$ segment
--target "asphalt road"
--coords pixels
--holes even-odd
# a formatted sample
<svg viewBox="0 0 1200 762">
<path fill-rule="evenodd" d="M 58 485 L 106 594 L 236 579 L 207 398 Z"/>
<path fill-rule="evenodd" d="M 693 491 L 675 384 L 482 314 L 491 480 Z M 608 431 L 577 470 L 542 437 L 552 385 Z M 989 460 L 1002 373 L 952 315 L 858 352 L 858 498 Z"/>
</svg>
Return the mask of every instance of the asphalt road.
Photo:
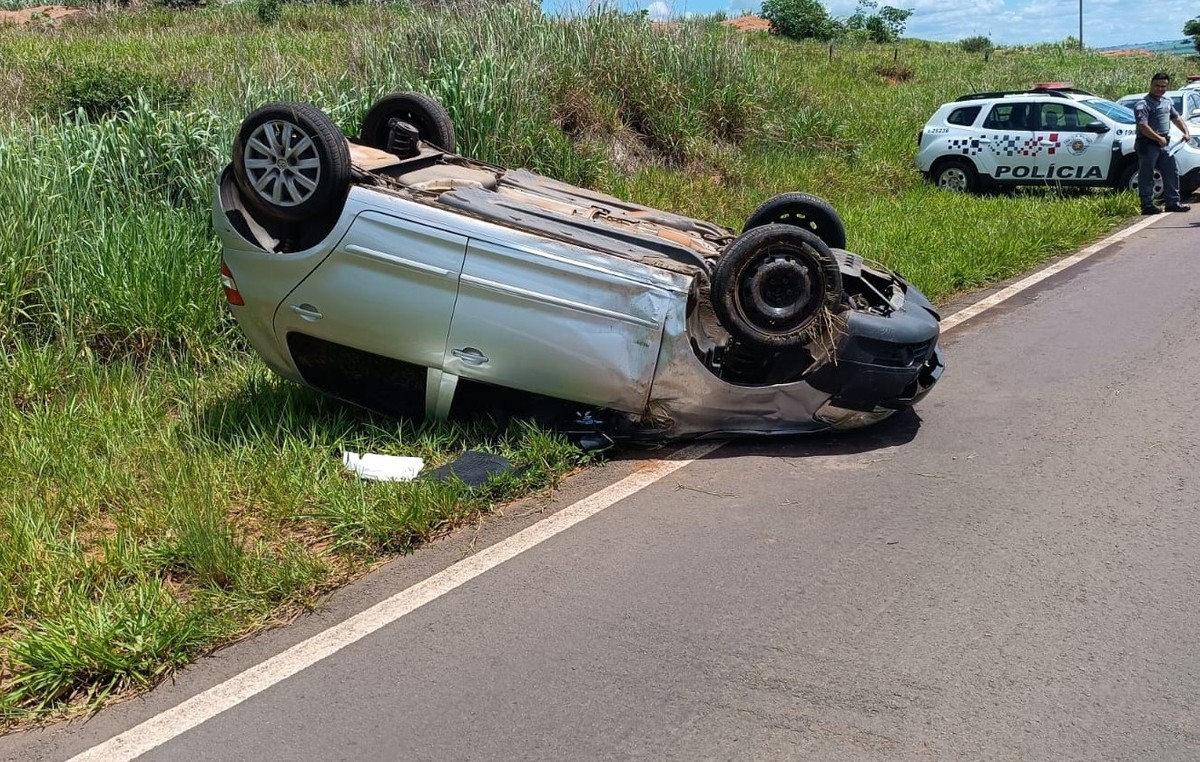
<svg viewBox="0 0 1200 762">
<path fill-rule="evenodd" d="M 1158 218 L 1151 227 L 952 331 L 944 340 L 949 370 L 917 411 L 858 434 L 729 444 L 144 755 L 143 760 L 872 760 L 1200 760 L 1200 555 L 1197 397 L 1200 390 L 1200 212 Z M 541 516 L 518 506 L 504 518 L 406 559 L 334 599 L 329 611 L 210 658 L 149 697 L 110 709 L 89 721 L 0 739 L 0 759 L 63 760 L 372 602 Z M 623 460 L 571 483 L 547 510 L 565 504 L 636 465 Z"/>
</svg>

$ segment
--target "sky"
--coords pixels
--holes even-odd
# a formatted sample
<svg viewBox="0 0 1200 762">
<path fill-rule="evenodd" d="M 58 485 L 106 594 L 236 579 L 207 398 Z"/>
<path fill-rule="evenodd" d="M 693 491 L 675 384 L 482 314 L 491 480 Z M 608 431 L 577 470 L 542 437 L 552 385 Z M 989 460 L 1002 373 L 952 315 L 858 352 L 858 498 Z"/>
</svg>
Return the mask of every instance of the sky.
<svg viewBox="0 0 1200 762">
<path fill-rule="evenodd" d="M 955 41 L 978 35 L 989 37 L 996 45 L 1008 45 L 1063 41 L 1069 36 L 1080 37 L 1080 11 L 1082 3 L 1082 39 L 1086 47 L 1109 47 L 1142 42 L 1184 39 L 1183 26 L 1189 20 L 1200 16 L 1200 6 L 1193 0 L 1003 0 L 878 0 L 879 6 L 889 5 L 915 11 L 908 20 L 904 36 L 936 41 Z M 756 13 L 760 6 L 759 0 L 620 0 L 621 9 L 646 9 L 656 19 L 721 11 L 730 16 Z M 854 13 L 858 0 L 826 0 L 824 4 L 832 16 L 843 18 Z"/>
</svg>

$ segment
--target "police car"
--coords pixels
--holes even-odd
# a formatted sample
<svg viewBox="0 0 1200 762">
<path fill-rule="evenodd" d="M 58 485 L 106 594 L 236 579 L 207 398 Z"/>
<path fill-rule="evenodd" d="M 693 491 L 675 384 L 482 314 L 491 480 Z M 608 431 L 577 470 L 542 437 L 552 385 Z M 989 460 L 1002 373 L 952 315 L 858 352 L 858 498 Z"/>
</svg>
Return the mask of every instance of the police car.
<svg viewBox="0 0 1200 762">
<path fill-rule="evenodd" d="M 1194 136 L 1200 129 L 1200 80 L 1193 80 L 1182 89 L 1165 91 L 1164 97 L 1170 99 L 1175 109 L 1190 126 Z M 1116 102 L 1132 110 L 1137 102 L 1145 97 L 1145 92 L 1128 94 Z"/>
<path fill-rule="evenodd" d="M 1038 83 L 1028 90 L 973 93 L 941 106 L 918 134 L 917 168 L 939 187 L 958 192 L 977 192 L 989 187 L 1027 185 L 1086 186 L 1136 190 L 1138 161 L 1133 147 L 1137 129 L 1130 109 L 1064 82 Z M 1179 168 L 1181 196 L 1187 197 L 1200 186 L 1200 148 L 1179 142 L 1181 135 L 1173 128 L 1175 157 Z M 1155 174 L 1156 193 L 1161 192 L 1161 179 Z"/>
</svg>

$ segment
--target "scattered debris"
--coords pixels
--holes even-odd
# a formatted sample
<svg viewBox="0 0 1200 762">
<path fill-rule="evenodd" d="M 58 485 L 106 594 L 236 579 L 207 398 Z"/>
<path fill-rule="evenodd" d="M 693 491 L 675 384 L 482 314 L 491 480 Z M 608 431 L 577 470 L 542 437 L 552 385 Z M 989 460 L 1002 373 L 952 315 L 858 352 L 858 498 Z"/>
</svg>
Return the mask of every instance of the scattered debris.
<svg viewBox="0 0 1200 762">
<path fill-rule="evenodd" d="M 361 454 L 344 450 L 342 457 L 345 470 L 354 473 L 364 480 L 383 481 L 410 481 L 416 477 L 424 466 L 423 458 L 416 457 L 395 456 L 376 454 Z"/>
<path fill-rule="evenodd" d="M 469 450 L 453 461 L 430 472 L 425 478 L 437 481 L 445 481 L 456 478 L 462 481 L 469 487 L 480 487 L 496 476 L 514 471 L 513 464 L 501 455 Z"/>
<path fill-rule="evenodd" d="M 697 487 L 693 487 L 677 482 L 675 489 L 677 491 L 682 491 L 684 490 L 693 491 L 718 497 L 738 497 L 735 493 L 716 492 L 703 489 Z"/>
</svg>

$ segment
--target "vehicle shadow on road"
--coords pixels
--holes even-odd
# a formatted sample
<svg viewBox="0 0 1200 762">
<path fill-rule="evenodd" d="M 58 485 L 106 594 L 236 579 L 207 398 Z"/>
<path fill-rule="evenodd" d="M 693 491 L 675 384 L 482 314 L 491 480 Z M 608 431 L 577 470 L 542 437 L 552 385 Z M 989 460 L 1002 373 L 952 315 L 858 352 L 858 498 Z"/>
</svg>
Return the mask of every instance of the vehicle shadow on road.
<svg viewBox="0 0 1200 762">
<path fill-rule="evenodd" d="M 731 438 L 720 448 L 703 456 L 704 459 L 722 459 L 755 456 L 800 458 L 859 454 L 903 445 L 914 440 L 921 425 L 921 417 L 910 407 L 879 423 L 862 429 L 843 432 L 827 432 L 790 436 Z M 673 456 L 686 457 L 686 442 L 678 446 L 654 450 L 631 447 L 622 448 L 612 454 L 609 459 L 631 460 L 656 459 L 672 460 Z"/>
<path fill-rule="evenodd" d="M 331 441 L 352 432 L 369 433 L 408 428 L 410 436 L 421 430 L 421 423 L 376 414 L 303 388 L 284 383 L 251 383 L 231 397 L 197 410 L 199 433 L 216 443 L 245 442 L 248 438 L 265 437 L 279 444 L 298 438 L 309 441 Z M 858 430 L 783 436 L 760 436 L 726 439 L 726 444 L 702 456 L 709 459 L 751 456 L 777 456 L 794 458 L 859 454 L 902 445 L 914 439 L 921 425 L 921 417 L 910 407 L 879 423 Z M 604 459 L 626 461 L 688 459 L 688 441 L 652 445 L 620 444 L 605 453 Z M 502 426 L 494 428 L 495 436 L 502 436 Z M 721 438 L 696 441 L 717 443 Z"/>
</svg>

